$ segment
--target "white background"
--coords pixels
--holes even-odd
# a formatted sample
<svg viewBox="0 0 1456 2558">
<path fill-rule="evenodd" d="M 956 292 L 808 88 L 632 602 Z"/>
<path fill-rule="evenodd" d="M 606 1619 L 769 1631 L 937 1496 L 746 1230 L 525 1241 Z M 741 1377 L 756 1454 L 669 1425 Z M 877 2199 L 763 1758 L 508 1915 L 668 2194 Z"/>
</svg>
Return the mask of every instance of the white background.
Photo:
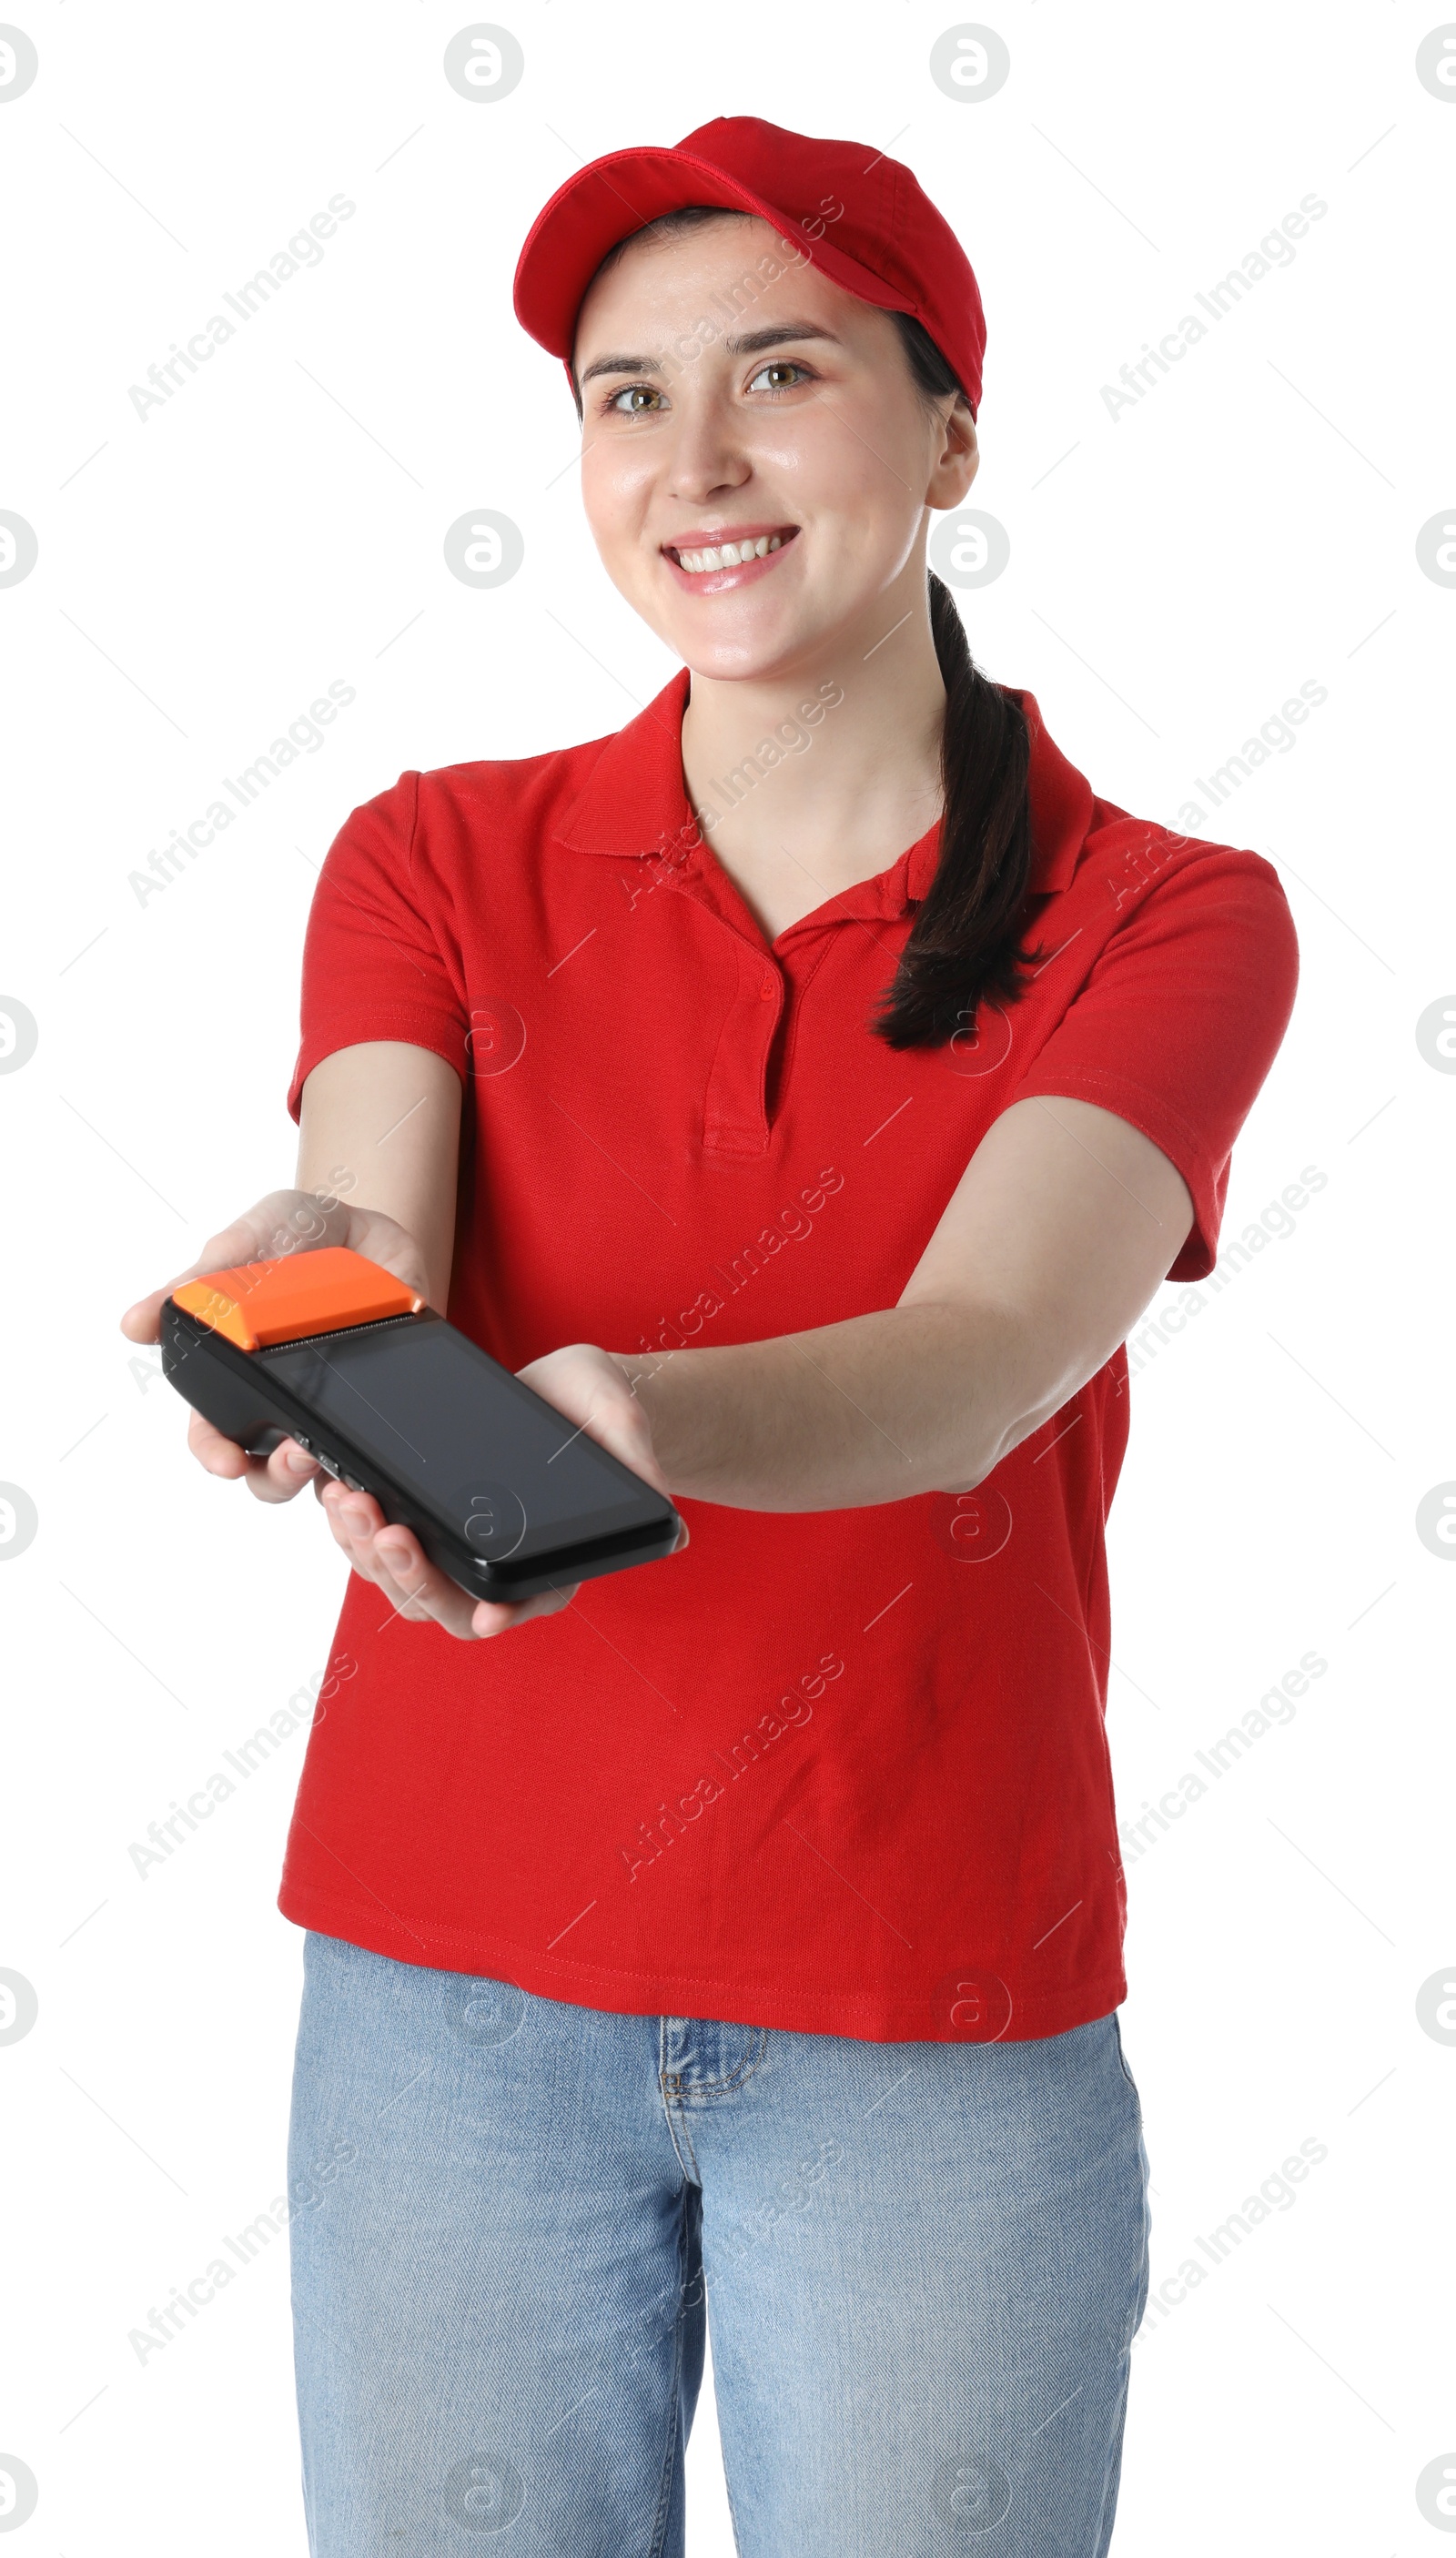
<svg viewBox="0 0 1456 2558">
<path fill-rule="evenodd" d="M 1312 1164 L 1326 1186 L 1136 1376 L 1132 1443 L 1113 1517 L 1110 1730 L 1123 1817 L 1158 1795 L 1308 1649 L 1329 1663 L 1296 1710 L 1129 1868 L 1127 2050 L 1146 2109 L 1163 2307 L 1136 2345 L 1117 2558 L 1318 2548 L 1330 2558 L 1415 2558 L 1435 2541 L 1415 2482 L 1456 2440 L 1449 2388 L 1451 2044 L 1417 2022 L 1419 1987 L 1456 1963 L 1450 1884 L 1450 1570 L 1414 1529 L 1420 1497 L 1456 1474 L 1448 1367 L 1451 1075 L 1418 1053 L 1415 1022 L 1454 987 L 1448 810 L 1452 592 L 1417 565 L 1417 531 L 1453 499 L 1449 174 L 1456 110 L 1414 73 L 1432 14 L 1393 5 L 1200 9 L 995 0 L 1012 74 L 995 98 L 946 97 L 927 64 L 951 15 L 898 0 L 853 18 L 798 7 L 510 5 L 526 71 L 510 97 L 471 104 L 441 74 L 463 12 L 429 0 L 220 10 L 26 0 L 41 75 L 0 110 L 10 418 L 0 499 L 37 532 L 39 564 L 0 595 L 10 857 L 1 989 L 39 1023 L 35 1057 L 0 1079 L 8 1222 L 0 1473 L 38 1505 L 35 1541 L 6 1558 L 5 1964 L 35 1985 L 39 2022 L 0 2051 L 7 2130 L 9 2366 L 0 2439 L 41 2487 L 16 2546 L 57 2558 L 168 2548 L 303 2552 L 282 2240 L 143 2368 L 127 2335 L 280 2191 L 301 1938 L 273 1907 L 298 1746 L 255 1775 L 164 1868 L 137 1874 L 127 1848 L 326 1663 L 342 1576 L 313 1503 L 268 1513 L 189 1465 L 180 1403 L 115 1331 L 120 1309 L 291 1167 L 297 965 L 315 867 L 347 811 L 409 768 L 536 751 L 619 727 L 671 666 L 606 582 L 581 521 L 565 379 L 512 320 L 510 279 L 529 219 L 579 160 L 738 111 L 890 149 L 913 167 L 970 251 L 990 319 L 977 503 L 1008 528 L 1010 567 L 960 600 L 979 661 L 1039 698 L 1053 736 L 1106 797 L 1163 820 L 1306 680 L 1329 699 L 1205 831 L 1277 861 L 1302 938 L 1303 989 L 1291 1031 L 1236 1156 L 1226 1240 Z M 144 423 L 127 393 L 336 192 L 357 206 L 323 255 Z M 228 834 L 143 905 L 128 878 L 335 679 L 358 699 Z M 1328 213 L 1183 362 L 1113 419 L 1100 392 L 1310 192 Z M 1177 2267 L 1306 2138 L 1329 2152 L 1283 2208 L 1180 2300 Z M 525 567 L 490 593 L 448 574 L 444 529 L 484 505 L 522 527 Z M 707 2393 L 690 2455 L 694 2558 L 732 2548 Z"/>
</svg>

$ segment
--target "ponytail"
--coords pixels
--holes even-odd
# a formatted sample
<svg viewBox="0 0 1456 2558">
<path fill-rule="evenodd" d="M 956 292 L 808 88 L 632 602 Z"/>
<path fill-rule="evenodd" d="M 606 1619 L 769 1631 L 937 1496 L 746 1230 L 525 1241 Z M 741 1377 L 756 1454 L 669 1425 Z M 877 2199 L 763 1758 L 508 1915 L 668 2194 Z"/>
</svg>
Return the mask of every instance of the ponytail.
<svg viewBox="0 0 1456 2558">
<path fill-rule="evenodd" d="M 941 1046 L 972 1027 L 981 998 L 1019 999 L 1029 961 L 1020 947 L 1019 927 L 1031 874 L 1032 848 L 1028 784 L 1030 741 L 1025 717 L 1018 703 L 976 667 L 952 597 L 942 579 L 929 574 L 931 626 L 946 697 L 941 757 L 944 809 L 938 868 L 870 1029 L 895 1049 Z M 894 314 L 917 384 L 930 397 L 959 389 L 929 334 L 908 315 Z"/>
</svg>

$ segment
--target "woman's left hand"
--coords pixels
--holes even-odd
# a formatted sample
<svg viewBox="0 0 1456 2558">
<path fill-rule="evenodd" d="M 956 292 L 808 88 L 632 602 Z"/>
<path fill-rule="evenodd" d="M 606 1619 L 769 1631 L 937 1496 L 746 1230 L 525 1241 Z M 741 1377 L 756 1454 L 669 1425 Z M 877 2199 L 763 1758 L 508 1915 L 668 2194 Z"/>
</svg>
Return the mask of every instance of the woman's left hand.
<svg viewBox="0 0 1456 2558">
<path fill-rule="evenodd" d="M 316 1488 L 337 1541 L 358 1574 L 375 1584 L 403 1620 L 435 1623 L 460 1639 L 481 1639 L 567 1608 L 581 1584 L 566 1586 L 519 1603 L 476 1601 L 428 1559 L 414 1534 L 405 1526 L 387 1523 L 377 1502 L 368 1494 L 352 1492 L 341 1483 L 325 1478 Z M 578 1344 L 552 1351 L 517 1372 L 524 1383 L 665 1496 L 671 1496 L 653 1448 L 650 1422 L 621 1363 L 595 1345 Z M 674 1551 L 689 1540 L 684 1521 Z"/>
</svg>

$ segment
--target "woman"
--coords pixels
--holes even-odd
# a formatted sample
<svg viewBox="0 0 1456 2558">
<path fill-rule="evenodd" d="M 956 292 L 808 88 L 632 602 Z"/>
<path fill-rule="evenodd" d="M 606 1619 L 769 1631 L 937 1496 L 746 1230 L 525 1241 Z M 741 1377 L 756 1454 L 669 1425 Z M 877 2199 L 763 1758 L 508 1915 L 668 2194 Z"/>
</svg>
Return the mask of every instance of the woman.
<svg viewBox="0 0 1456 2558">
<path fill-rule="evenodd" d="M 312 1482 L 353 1572 L 290 1839 L 280 1907 L 309 1931 L 290 2163 L 299 2385 L 311 2546 L 323 2558 L 508 2531 L 516 2552 L 681 2552 L 684 2459 L 708 2322 L 737 2545 L 746 2553 L 1104 2552 L 1113 2522 L 1129 2351 L 1146 2293 L 1146 2156 L 1118 2033 L 1123 1896 L 1102 1713 L 1109 1625 L 1102 1530 L 1127 1432 L 1125 1337 L 1161 1282 L 1212 1268 L 1233 1143 L 1280 1042 L 1294 995 L 1296 943 L 1274 871 L 1254 855 L 1178 837 L 1099 798 L 1051 741 L 1033 698 L 981 675 L 925 551 L 932 513 L 959 507 L 974 480 L 983 320 L 970 266 L 906 168 L 739 117 L 582 170 L 541 213 L 516 271 L 517 314 L 566 366 L 583 418 L 582 498 L 611 580 L 684 667 L 618 736 L 528 759 L 408 775 L 349 818 L 323 868 L 304 958 L 298 1178 L 210 1241 L 197 1270 L 341 1241 L 383 1263 L 684 1509 L 692 1541 L 666 1560 L 515 1607 L 474 1602 L 294 1444 L 256 1461 L 193 1419 L 200 1462 L 274 1501 Z M 131 1339 L 153 1339 L 161 1291 L 126 1318 Z"/>
</svg>

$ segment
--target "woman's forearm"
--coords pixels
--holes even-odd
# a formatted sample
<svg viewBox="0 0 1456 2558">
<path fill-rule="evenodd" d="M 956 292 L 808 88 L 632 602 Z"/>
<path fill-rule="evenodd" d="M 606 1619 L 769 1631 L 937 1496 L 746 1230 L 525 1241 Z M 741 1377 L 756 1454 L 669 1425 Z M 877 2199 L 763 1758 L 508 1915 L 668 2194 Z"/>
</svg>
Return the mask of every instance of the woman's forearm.
<svg viewBox="0 0 1456 2558">
<path fill-rule="evenodd" d="M 462 1102 L 461 1078 L 436 1053 L 402 1041 L 359 1043 L 331 1053 L 311 1070 L 303 1087 L 297 1180 L 301 1190 L 338 1199 L 349 1210 L 383 1213 L 413 1238 L 423 1259 L 427 1300 L 442 1315 L 447 1308 L 452 1264 Z M 357 1238 L 355 1248 L 369 1254 L 367 1235 Z"/>
<path fill-rule="evenodd" d="M 856 1507 L 973 1487 L 1022 1435 L 1016 1328 L 987 1308 L 919 1302 L 759 1343 L 653 1353 L 612 1353 L 628 1374 L 652 1424 L 654 1447 L 672 1493 L 741 1508 L 788 1512 Z"/>
</svg>

